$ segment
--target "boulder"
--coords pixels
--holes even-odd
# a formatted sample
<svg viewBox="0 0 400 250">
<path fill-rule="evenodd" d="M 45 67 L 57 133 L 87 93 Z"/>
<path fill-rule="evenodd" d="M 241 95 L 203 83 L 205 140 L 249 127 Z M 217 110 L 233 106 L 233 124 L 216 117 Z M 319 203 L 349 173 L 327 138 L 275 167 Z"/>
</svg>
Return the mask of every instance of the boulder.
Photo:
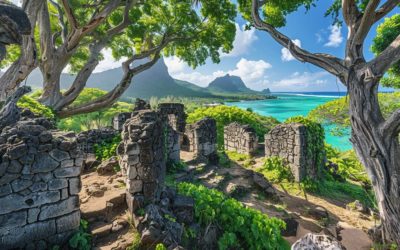
<svg viewBox="0 0 400 250">
<path fill-rule="evenodd" d="M 337 240 L 330 236 L 324 235 L 320 235 L 309 233 L 294 243 L 291 248 L 293 250 L 343 250 L 345 249 Z"/>
<path fill-rule="evenodd" d="M 327 219 L 329 218 L 329 214 L 327 210 L 325 208 L 318 206 L 313 208 L 312 208 L 308 211 L 308 215 L 314 219 L 319 221 L 320 220 Z"/>
</svg>

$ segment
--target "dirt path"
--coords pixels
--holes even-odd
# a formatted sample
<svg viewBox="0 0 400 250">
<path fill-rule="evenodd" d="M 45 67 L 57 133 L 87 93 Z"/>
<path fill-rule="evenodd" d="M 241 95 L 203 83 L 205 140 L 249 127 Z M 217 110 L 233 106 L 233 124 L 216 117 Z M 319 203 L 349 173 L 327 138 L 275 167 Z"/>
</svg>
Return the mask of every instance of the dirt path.
<svg viewBox="0 0 400 250">
<path fill-rule="evenodd" d="M 297 194 L 290 194 L 286 192 L 278 185 L 273 185 L 276 189 L 280 201 L 278 202 L 261 191 L 257 186 L 249 173 L 249 170 L 236 163 L 232 163 L 230 168 L 226 168 L 218 166 L 209 166 L 193 176 L 193 181 L 200 181 L 202 184 L 211 188 L 217 188 L 225 193 L 234 197 L 250 207 L 257 209 L 270 216 L 281 218 L 287 222 L 288 228 L 285 233 L 285 237 L 291 244 L 309 232 L 330 234 L 340 240 L 347 250 L 359 250 L 370 249 L 372 243 L 365 232 L 366 230 L 374 225 L 374 221 L 370 217 L 355 211 L 346 210 L 346 204 L 342 202 L 319 197 L 301 192 Z M 191 153 L 186 152 L 182 152 L 181 155 L 183 161 L 191 162 L 192 158 Z M 254 159 L 253 169 L 259 167 L 263 158 L 259 156 Z M 238 189 L 239 186 L 242 193 L 232 195 L 232 189 Z"/>
</svg>

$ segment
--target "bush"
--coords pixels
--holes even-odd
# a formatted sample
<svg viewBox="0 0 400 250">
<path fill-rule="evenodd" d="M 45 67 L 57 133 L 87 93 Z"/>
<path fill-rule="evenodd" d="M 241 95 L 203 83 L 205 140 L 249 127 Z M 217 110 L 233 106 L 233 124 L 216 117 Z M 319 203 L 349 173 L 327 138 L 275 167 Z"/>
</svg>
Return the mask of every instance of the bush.
<svg viewBox="0 0 400 250">
<path fill-rule="evenodd" d="M 53 111 L 48 107 L 40 103 L 34 98 L 33 99 L 32 95 L 25 95 L 18 101 L 17 106 L 21 108 L 27 108 L 31 110 L 34 114 L 43 116 L 50 119 L 55 119 L 55 115 Z"/>
<path fill-rule="evenodd" d="M 84 220 L 81 220 L 79 229 L 72 237 L 69 241 L 69 246 L 73 249 L 86 250 L 90 250 L 91 248 L 91 238 L 92 236 L 88 233 L 88 222 Z"/>
<path fill-rule="evenodd" d="M 222 234 L 218 240 L 219 249 L 286 249 L 287 246 L 281 236 L 281 229 L 285 228 L 285 223 L 277 218 L 271 218 L 257 210 L 246 207 L 241 203 L 234 199 L 228 198 L 222 193 L 216 190 L 188 183 L 180 183 L 177 188 L 181 194 L 188 196 L 193 197 L 195 201 L 195 214 L 196 218 L 201 225 L 205 227 L 211 224 L 218 224 L 222 231 Z"/>
<path fill-rule="evenodd" d="M 95 156 L 96 154 L 96 159 L 101 161 L 104 160 L 111 158 L 112 156 L 116 156 L 117 153 L 116 152 L 117 148 L 121 141 L 121 137 L 118 135 L 117 135 L 110 141 L 103 141 L 99 144 L 95 144 L 94 146 Z"/>
<path fill-rule="evenodd" d="M 260 139 L 264 138 L 264 135 L 270 131 L 274 127 L 280 123 L 274 117 L 268 117 L 259 115 L 236 107 L 230 107 L 222 105 L 221 106 L 213 107 L 198 108 L 193 112 L 188 114 L 187 122 L 190 124 L 194 123 L 202 119 L 207 117 L 214 118 L 217 123 L 217 136 L 218 146 L 223 147 L 224 127 L 233 122 L 237 122 L 241 124 L 246 124 L 251 126 L 255 130 L 257 134 Z"/>
<path fill-rule="evenodd" d="M 57 125 L 59 129 L 71 131 L 80 132 L 86 130 L 109 126 L 111 125 L 111 121 L 114 116 L 119 113 L 126 112 L 131 112 L 134 105 L 129 103 L 123 102 L 115 102 L 111 107 L 103 109 L 99 111 L 93 112 L 87 114 L 77 115 L 67 118 L 60 120 Z M 107 92 L 99 89 L 93 88 L 85 88 L 75 101 L 73 102 L 72 107 L 80 105 L 96 99 L 107 93 Z"/>
</svg>

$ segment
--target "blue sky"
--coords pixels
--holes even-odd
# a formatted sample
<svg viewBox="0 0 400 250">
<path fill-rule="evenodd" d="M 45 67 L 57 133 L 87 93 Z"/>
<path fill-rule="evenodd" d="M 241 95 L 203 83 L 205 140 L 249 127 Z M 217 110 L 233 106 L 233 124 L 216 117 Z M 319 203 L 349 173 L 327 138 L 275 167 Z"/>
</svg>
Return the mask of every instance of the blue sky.
<svg viewBox="0 0 400 250">
<path fill-rule="evenodd" d="M 339 91 L 345 91 L 345 87 L 340 82 L 336 83 L 336 78 L 323 70 L 312 65 L 299 62 L 294 59 L 289 52 L 276 43 L 266 32 L 255 30 L 243 31 L 243 26 L 245 22 L 241 17 L 237 17 L 237 32 L 234 51 L 227 55 L 223 55 L 220 64 L 213 64 L 210 60 L 204 65 L 193 70 L 177 58 L 166 58 L 165 60 L 171 75 L 175 78 L 188 81 L 201 86 L 207 86 L 210 81 L 227 73 L 240 76 L 248 87 L 257 90 L 269 88 L 273 91 Z M 347 32 L 347 26 L 340 27 L 332 26 L 332 18 L 324 16 L 325 11 L 333 1 L 318 1 L 317 7 L 312 8 L 307 14 L 304 8 L 288 16 L 286 27 L 279 29 L 302 47 L 312 52 L 324 52 L 343 58 Z M 365 48 L 365 55 L 368 61 L 373 55 L 369 50 L 377 27 L 373 27 L 368 37 Z"/>
</svg>

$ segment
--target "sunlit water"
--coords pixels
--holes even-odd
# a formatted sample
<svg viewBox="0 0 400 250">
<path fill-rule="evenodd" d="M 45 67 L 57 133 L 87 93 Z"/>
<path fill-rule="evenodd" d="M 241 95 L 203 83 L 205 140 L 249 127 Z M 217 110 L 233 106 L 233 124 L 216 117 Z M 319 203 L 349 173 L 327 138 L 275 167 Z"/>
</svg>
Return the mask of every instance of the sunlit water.
<svg viewBox="0 0 400 250">
<path fill-rule="evenodd" d="M 274 95 L 278 96 L 278 99 L 254 101 L 247 101 L 228 103 L 225 105 L 232 106 L 236 106 L 245 109 L 250 108 L 255 112 L 265 116 L 272 116 L 282 122 L 291 117 L 300 115 L 307 116 L 309 112 L 318 106 L 332 100 L 345 95 L 345 93 L 327 93 L 303 93 L 299 94 L 279 93 Z M 349 131 L 341 136 L 330 133 L 330 131 L 335 128 L 331 126 L 325 126 L 326 134 L 326 142 L 341 150 L 348 150 L 352 148 L 352 146 L 349 140 Z"/>
</svg>

